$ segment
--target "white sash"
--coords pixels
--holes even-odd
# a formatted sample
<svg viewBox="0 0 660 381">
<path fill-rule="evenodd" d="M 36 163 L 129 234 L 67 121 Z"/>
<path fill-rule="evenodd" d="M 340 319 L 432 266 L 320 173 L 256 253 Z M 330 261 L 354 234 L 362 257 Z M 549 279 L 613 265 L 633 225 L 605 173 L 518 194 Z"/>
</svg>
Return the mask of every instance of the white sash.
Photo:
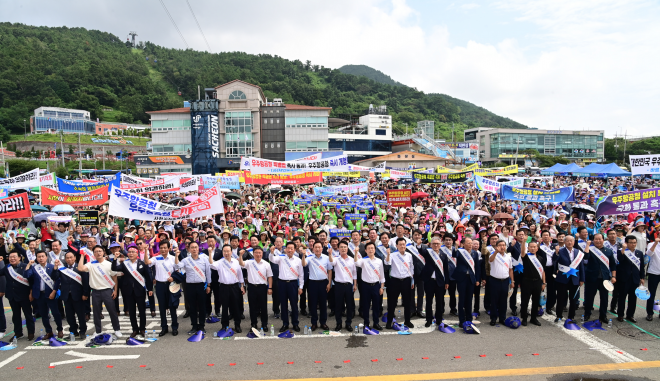
<svg viewBox="0 0 660 381">
<path fill-rule="evenodd" d="M 341 256 L 337 258 L 340 263 L 340 267 L 343 268 L 346 273 L 351 280 L 353 279 L 351 273 L 343 259 L 342 260 Z"/>
<path fill-rule="evenodd" d="M 578 246 L 584 251 L 586 248 L 586 242 L 580 239 L 578 241 Z"/>
<path fill-rule="evenodd" d="M 387 257 L 387 253 L 386 248 L 382 243 L 383 242 L 379 242 L 377 249 L 379 249 L 385 258 Z"/>
<path fill-rule="evenodd" d="M 193 257 L 186 257 L 183 261 L 187 260 L 193 269 L 202 280 L 202 281 L 206 283 L 206 276 L 204 272 L 200 269 L 192 258 Z"/>
<path fill-rule="evenodd" d="M 504 259 L 504 255 L 497 253 L 496 256 L 496 260 L 506 267 L 508 271 L 509 268 L 509 265 L 507 261 Z"/>
<path fill-rule="evenodd" d="M 129 270 L 129 272 L 140 285 L 146 289 L 144 277 L 140 274 L 132 264 L 130 260 L 126 260 L 123 262 L 125 267 Z M 137 264 L 137 259 L 136 262 Z"/>
<path fill-rule="evenodd" d="M 609 270 L 609 260 L 605 254 L 599 249 L 593 245 L 591 246 L 590 247 L 590 251 L 602 262 L 606 265 Z"/>
<path fill-rule="evenodd" d="M 489 255 L 492 255 L 495 251 L 495 250 L 490 244 L 489 246 L 488 244 L 487 249 L 489 253 Z"/>
<path fill-rule="evenodd" d="M 283 260 L 284 260 L 287 265 L 289 269 L 296 278 L 300 277 L 299 276 L 299 275 L 295 270 L 291 264 L 287 256 L 284 256 Z"/>
<path fill-rule="evenodd" d="M 90 249 L 86 248 L 83 248 L 80 250 L 81 254 L 85 254 L 86 257 L 88 262 L 90 262 L 94 261 L 94 257 L 93 253 Z"/>
<path fill-rule="evenodd" d="M 105 272 L 97 261 L 92 261 L 90 265 L 92 266 L 90 267 L 96 270 L 102 278 L 104 278 L 111 288 L 115 286 L 115 283 L 109 275 L 105 273 Z"/>
<path fill-rule="evenodd" d="M 542 280 L 543 278 L 544 268 L 540 261 L 539 260 L 534 254 L 530 253 L 527 254 L 527 255 L 539 274 Z"/>
<path fill-rule="evenodd" d="M 555 254 L 551 247 L 548 246 L 544 244 L 541 244 L 540 247 L 547 255 L 551 257 Z"/>
<path fill-rule="evenodd" d="M 426 264 L 425 260 L 418 250 L 414 244 L 409 243 L 406 245 L 406 249 L 407 249 L 418 259 L 425 265 Z"/>
<path fill-rule="evenodd" d="M 232 250 L 232 256 L 234 259 L 238 259 L 238 249 L 237 247 L 236 252 L 235 254 L 233 248 Z"/>
<path fill-rule="evenodd" d="M 56 254 L 52 251 L 51 250 L 48 254 L 52 263 L 53 263 L 57 260 L 59 260 L 59 258 L 57 254 Z M 30 259 L 30 253 L 31 252 L 27 251 L 29 260 L 33 260 L 34 259 Z"/>
<path fill-rule="evenodd" d="M 31 252 L 32 251 L 27 250 L 26 253 L 27 257 L 29 261 L 36 261 L 36 255 Z"/>
<path fill-rule="evenodd" d="M 224 258 L 222 258 L 221 261 L 228 270 L 236 277 L 237 281 L 240 281 L 238 274 L 228 261 Z"/>
<path fill-rule="evenodd" d="M 377 276 L 378 282 L 380 282 L 380 275 L 378 271 L 374 265 L 373 264 L 371 260 L 368 257 L 364 259 L 366 261 Z"/>
<path fill-rule="evenodd" d="M 327 280 L 327 272 L 326 270 L 317 259 L 315 255 L 310 255 L 312 256 L 307 256 L 307 258 L 310 258 L 313 264 L 313 266 L 311 267 L 318 268 L 319 268 L 322 274 L 324 274 Z"/>
<path fill-rule="evenodd" d="M 476 275 L 474 267 L 474 261 L 470 254 L 467 250 L 461 248 L 459 251 L 462 255 L 463 257 L 468 263 L 474 275 Z"/>
<path fill-rule="evenodd" d="M 450 260 L 454 267 L 456 266 L 456 262 L 457 258 L 454 258 L 452 254 L 452 251 L 445 246 L 441 246 L 441 250 L 446 254 L 449 260 Z"/>
<path fill-rule="evenodd" d="M 405 257 L 399 252 L 398 251 L 395 253 L 395 257 L 399 259 L 402 263 L 406 269 L 411 278 L 413 278 L 413 275 L 409 266 L 405 261 Z"/>
<path fill-rule="evenodd" d="M 29 287 L 29 283 L 28 279 L 19 274 L 15 271 L 11 265 L 9 265 L 7 270 L 12 278 L 18 282 L 24 285 Z"/>
<path fill-rule="evenodd" d="M 46 272 L 45 268 L 40 265 L 35 265 L 34 267 L 36 272 L 48 287 L 52 290 L 54 290 L 54 282 L 50 276 Z"/>
<path fill-rule="evenodd" d="M 442 262 L 438 254 L 434 252 L 431 248 L 428 248 L 427 250 L 432 258 L 436 266 L 440 271 L 444 278 L 444 271 Z"/>
<path fill-rule="evenodd" d="M 64 266 L 57 269 L 62 273 L 66 275 L 81 285 L 82 285 L 82 276 L 71 269 L 67 267 Z"/>
<path fill-rule="evenodd" d="M 167 268 L 165 258 L 161 255 L 159 255 L 152 258 L 152 259 L 156 260 L 156 265 L 158 266 L 159 264 L 161 268 L 167 273 L 169 279 L 170 276 L 171 278 L 172 271 L 168 269 Z"/>
<path fill-rule="evenodd" d="M 575 257 L 573 261 L 571 263 L 569 267 L 565 266 L 566 265 L 558 264 L 558 266 L 559 270 L 565 273 L 569 271 L 572 267 L 572 269 L 576 269 L 584 256 L 584 252 L 578 251 L 578 253 Z"/>
<path fill-rule="evenodd" d="M 636 266 L 639 271 L 640 267 L 640 262 L 639 258 L 636 257 L 633 252 L 632 252 L 628 249 L 627 248 L 624 252 L 624 255 Z"/>
<path fill-rule="evenodd" d="M 258 265 L 256 261 L 252 260 L 253 264 L 254 267 L 260 277 L 267 283 L 267 278 L 263 275 L 259 269 Z"/>
<path fill-rule="evenodd" d="M 352 243 L 354 242 L 349 242 L 348 245 L 349 251 L 350 249 L 352 253 L 353 252 L 354 256 L 356 253 L 356 248 L 359 247 Z"/>
</svg>

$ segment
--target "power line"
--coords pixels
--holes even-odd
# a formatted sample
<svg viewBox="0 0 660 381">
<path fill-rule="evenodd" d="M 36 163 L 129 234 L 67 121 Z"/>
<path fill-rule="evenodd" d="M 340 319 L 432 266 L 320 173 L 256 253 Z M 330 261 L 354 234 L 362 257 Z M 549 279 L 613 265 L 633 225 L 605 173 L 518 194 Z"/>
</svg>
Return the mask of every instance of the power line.
<svg viewBox="0 0 660 381">
<path fill-rule="evenodd" d="M 189 47 L 189 46 L 186 41 L 179 29 L 177 25 L 171 15 L 164 3 L 163 0 L 160 0 L 160 2 L 169 17 L 175 28 L 179 34 L 181 38 L 186 46 L 187 50 Z"/>
<path fill-rule="evenodd" d="M 192 8 L 189 2 L 189 0 L 186 0 L 187 4 L 200 31 L 204 39 L 209 50 L 209 52 L 213 53 L 207 40 L 198 21 Z"/>
</svg>

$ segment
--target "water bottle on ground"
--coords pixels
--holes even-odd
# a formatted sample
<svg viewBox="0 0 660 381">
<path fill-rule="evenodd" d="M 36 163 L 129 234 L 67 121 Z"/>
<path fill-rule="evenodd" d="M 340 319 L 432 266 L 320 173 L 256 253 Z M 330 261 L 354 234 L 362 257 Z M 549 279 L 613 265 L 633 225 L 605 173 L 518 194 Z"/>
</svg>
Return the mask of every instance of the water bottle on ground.
<svg viewBox="0 0 660 381">
<path fill-rule="evenodd" d="M 274 326 L 272 325 L 271 325 L 270 330 L 270 334 L 271 338 L 273 336 L 275 336 L 274 330 Z"/>
<path fill-rule="evenodd" d="M 73 332 L 70 332 L 69 341 L 71 342 L 75 342 L 75 336 Z"/>
<path fill-rule="evenodd" d="M 152 330 L 152 338 L 154 339 L 158 338 L 157 337 L 155 330 Z"/>
<path fill-rule="evenodd" d="M 437 320 L 433 319 L 431 327 L 433 331 L 434 330 L 436 329 L 436 321 Z"/>
<path fill-rule="evenodd" d="M 358 326 L 356 325 L 354 329 L 354 334 L 357 335 L 358 333 Z"/>
<path fill-rule="evenodd" d="M 304 335 L 307 335 L 308 333 L 308 328 L 306 324 L 304 327 Z"/>
<path fill-rule="evenodd" d="M 358 333 L 360 334 L 364 332 L 364 325 L 365 324 L 361 323 L 360 322 L 359 327 Z"/>
<path fill-rule="evenodd" d="M 214 339 L 216 337 L 218 337 L 218 335 L 217 331 L 214 331 L 213 334 Z"/>
<path fill-rule="evenodd" d="M 44 332 L 43 327 L 40 331 L 40 337 L 39 335 L 40 340 L 43 340 L 44 336 Z"/>
<path fill-rule="evenodd" d="M 265 335 L 263 327 L 261 327 L 260 330 L 260 337 L 265 337 Z"/>
<path fill-rule="evenodd" d="M 612 319 L 609 319 L 608 324 L 608 328 L 611 329 L 612 327 Z"/>
</svg>

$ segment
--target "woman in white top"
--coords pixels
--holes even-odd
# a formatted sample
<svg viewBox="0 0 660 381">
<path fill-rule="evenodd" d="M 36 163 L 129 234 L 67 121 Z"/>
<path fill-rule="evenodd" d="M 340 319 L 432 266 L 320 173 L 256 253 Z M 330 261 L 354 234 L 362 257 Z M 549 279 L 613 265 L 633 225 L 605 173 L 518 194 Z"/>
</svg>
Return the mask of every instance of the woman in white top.
<svg viewBox="0 0 660 381">
<path fill-rule="evenodd" d="M 507 246 L 512 242 L 514 238 L 513 236 L 509 234 L 511 229 L 507 226 L 503 226 L 501 230 L 501 233 L 498 234 L 499 239 L 504 241 L 508 245 Z"/>
</svg>

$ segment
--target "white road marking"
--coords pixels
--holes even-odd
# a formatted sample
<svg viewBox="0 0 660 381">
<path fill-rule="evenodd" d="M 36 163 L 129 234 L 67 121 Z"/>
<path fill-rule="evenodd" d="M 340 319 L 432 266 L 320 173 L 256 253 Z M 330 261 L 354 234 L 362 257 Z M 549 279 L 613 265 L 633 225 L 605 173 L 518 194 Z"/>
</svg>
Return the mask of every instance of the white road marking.
<svg viewBox="0 0 660 381">
<path fill-rule="evenodd" d="M 54 366 L 67 364 L 74 363 L 94 361 L 107 360 L 121 360 L 136 359 L 140 357 L 140 355 L 115 355 L 111 356 L 103 355 L 94 355 L 86 353 L 82 353 L 71 351 L 64 354 L 79 357 L 78 359 L 67 360 L 63 361 L 55 362 L 50 363 L 50 366 Z"/>
<path fill-rule="evenodd" d="M 1 362 L 0 363 L 0 369 L 14 360 L 20 357 L 27 352 L 22 351 L 17 353 Z"/>
</svg>

